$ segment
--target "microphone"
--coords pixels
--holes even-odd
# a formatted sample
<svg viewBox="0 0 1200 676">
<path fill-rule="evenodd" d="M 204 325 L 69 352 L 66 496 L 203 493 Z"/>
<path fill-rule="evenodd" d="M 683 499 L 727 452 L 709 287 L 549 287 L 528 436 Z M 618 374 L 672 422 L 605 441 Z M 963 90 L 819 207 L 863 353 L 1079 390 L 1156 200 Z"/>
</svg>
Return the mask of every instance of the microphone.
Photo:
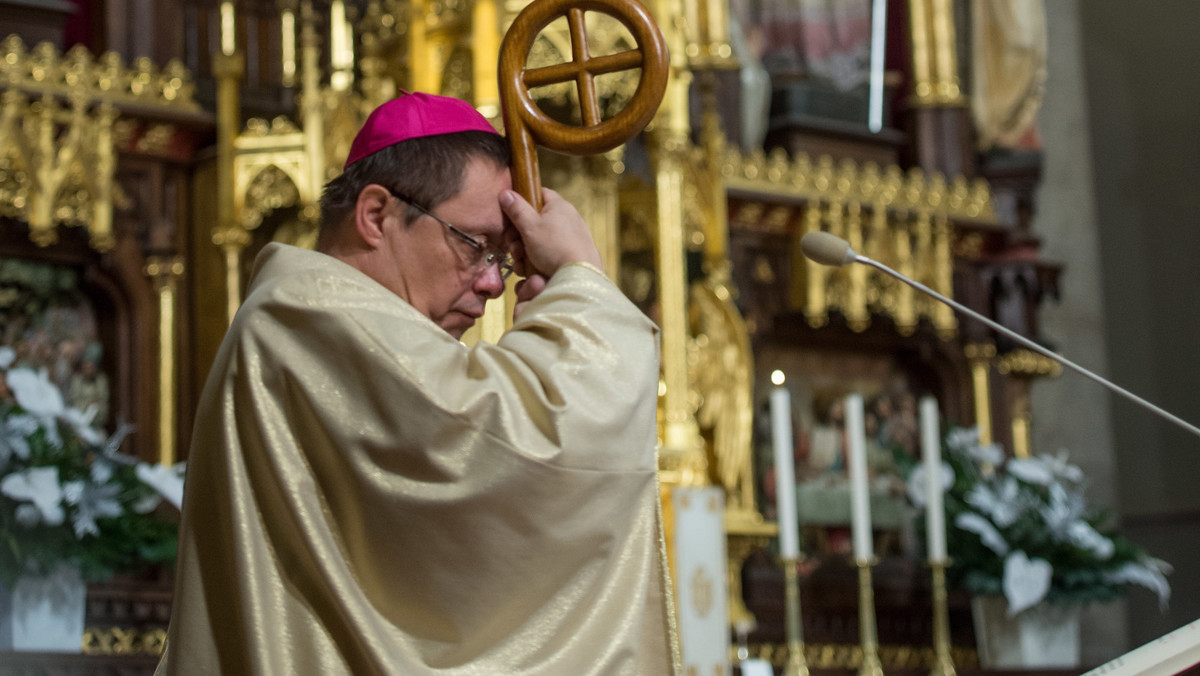
<svg viewBox="0 0 1200 676">
<path fill-rule="evenodd" d="M 870 266 L 948 305 L 957 311 L 979 321 L 1030 349 L 1072 369 L 1118 394 L 1200 437 L 1200 428 L 1193 425 L 1077 364 L 918 282 L 909 278 L 874 260 L 856 253 L 847 241 L 828 232 L 815 231 L 805 234 L 801 239 L 800 245 L 805 255 L 816 263 L 837 267 L 856 262 Z"/>
</svg>

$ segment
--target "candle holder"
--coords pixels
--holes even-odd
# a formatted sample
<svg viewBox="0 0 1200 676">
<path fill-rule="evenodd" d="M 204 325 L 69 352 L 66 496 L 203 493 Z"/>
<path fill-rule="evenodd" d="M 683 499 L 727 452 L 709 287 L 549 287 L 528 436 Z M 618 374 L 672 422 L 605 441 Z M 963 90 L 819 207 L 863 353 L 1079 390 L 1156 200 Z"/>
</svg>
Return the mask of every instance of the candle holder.
<svg viewBox="0 0 1200 676">
<path fill-rule="evenodd" d="M 810 672 L 806 662 L 803 635 L 802 619 L 799 592 L 799 585 L 797 568 L 799 557 L 782 557 L 781 561 L 784 569 L 785 579 L 785 602 L 788 658 L 785 667 L 784 676 L 809 676 Z"/>
<path fill-rule="evenodd" d="M 935 664 L 929 676 L 958 676 L 951 657 L 948 612 L 948 600 L 945 571 L 950 561 L 944 559 L 930 561 L 932 581 L 933 635 L 935 658 Z"/>
<path fill-rule="evenodd" d="M 883 676 L 883 670 L 879 655 L 871 568 L 876 561 L 872 558 L 865 559 L 861 558 L 855 560 L 859 570 L 859 603 L 860 637 L 862 652 L 862 662 L 858 671 L 858 676 Z"/>
</svg>

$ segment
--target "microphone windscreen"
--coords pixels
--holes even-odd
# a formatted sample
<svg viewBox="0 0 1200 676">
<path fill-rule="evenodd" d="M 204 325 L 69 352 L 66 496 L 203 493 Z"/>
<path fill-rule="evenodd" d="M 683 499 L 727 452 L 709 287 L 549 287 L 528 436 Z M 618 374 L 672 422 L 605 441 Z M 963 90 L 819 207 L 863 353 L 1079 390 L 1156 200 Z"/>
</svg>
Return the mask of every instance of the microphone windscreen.
<svg viewBox="0 0 1200 676">
<path fill-rule="evenodd" d="M 847 241 L 827 232 L 815 231 L 805 234 L 802 238 L 800 244 L 805 255 L 810 259 L 820 264 L 832 266 L 841 266 L 847 263 L 854 262 L 856 254 Z"/>
</svg>

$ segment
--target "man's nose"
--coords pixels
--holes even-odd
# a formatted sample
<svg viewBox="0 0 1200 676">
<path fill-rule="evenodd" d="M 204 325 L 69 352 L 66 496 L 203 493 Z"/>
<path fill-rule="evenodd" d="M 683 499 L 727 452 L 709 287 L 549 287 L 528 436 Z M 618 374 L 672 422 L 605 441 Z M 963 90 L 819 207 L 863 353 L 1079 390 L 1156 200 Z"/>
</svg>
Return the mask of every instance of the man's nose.
<svg viewBox="0 0 1200 676">
<path fill-rule="evenodd" d="M 486 266 L 478 275 L 475 280 L 474 287 L 475 292 L 489 299 L 494 299 L 500 297 L 504 292 L 506 287 L 506 283 L 501 272 L 500 266 L 496 264 L 492 264 Z"/>
</svg>

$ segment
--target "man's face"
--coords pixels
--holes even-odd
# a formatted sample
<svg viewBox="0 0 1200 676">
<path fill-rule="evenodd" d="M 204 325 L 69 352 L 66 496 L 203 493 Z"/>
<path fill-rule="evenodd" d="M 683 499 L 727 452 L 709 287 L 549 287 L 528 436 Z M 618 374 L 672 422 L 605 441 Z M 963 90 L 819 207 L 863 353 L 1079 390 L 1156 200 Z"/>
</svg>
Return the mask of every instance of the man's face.
<svg viewBox="0 0 1200 676">
<path fill-rule="evenodd" d="M 482 267 L 471 265 L 472 252 L 470 245 L 458 238 L 434 218 L 423 214 L 404 224 L 404 215 L 409 204 L 393 198 L 390 207 L 394 212 L 388 245 L 395 266 L 380 281 L 453 336 L 459 339 L 483 313 L 486 301 L 504 293 L 505 284 L 497 265 Z M 486 246 L 493 246 L 504 241 L 507 224 L 499 205 L 499 196 L 502 191 L 511 188 L 511 176 L 507 167 L 499 167 L 489 159 L 473 158 L 466 168 L 462 190 L 452 198 L 430 209 L 435 216 L 451 224 Z"/>
</svg>

